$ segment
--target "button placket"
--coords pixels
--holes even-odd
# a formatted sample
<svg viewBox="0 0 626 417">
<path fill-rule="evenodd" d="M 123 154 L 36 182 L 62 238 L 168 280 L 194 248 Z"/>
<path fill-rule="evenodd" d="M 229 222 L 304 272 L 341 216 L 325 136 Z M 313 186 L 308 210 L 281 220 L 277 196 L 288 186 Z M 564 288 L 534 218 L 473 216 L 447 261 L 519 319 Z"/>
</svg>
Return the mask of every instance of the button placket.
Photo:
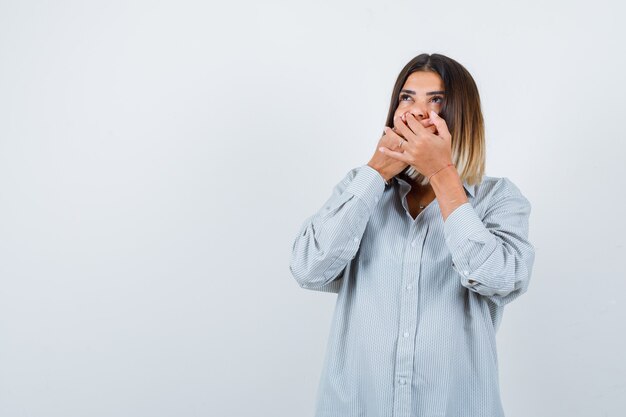
<svg viewBox="0 0 626 417">
<path fill-rule="evenodd" d="M 412 224 L 404 254 L 403 279 L 404 286 L 401 296 L 399 327 L 399 339 L 396 354 L 396 378 L 398 386 L 403 388 L 395 391 L 394 397 L 394 415 L 404 415 L 411 410 L 411 399 L 410 382 L 413 378 L 415 338 L 410 336 L 415 334 L 417 324 L 418 308 L 418 296 L 412 291 L 418 288 L 417 284 L 421 273 L 421 260 L 424 240 L 427 232 L 427 224 L 421 225 L 419 230 L 416 224 Z"/>
</svg>

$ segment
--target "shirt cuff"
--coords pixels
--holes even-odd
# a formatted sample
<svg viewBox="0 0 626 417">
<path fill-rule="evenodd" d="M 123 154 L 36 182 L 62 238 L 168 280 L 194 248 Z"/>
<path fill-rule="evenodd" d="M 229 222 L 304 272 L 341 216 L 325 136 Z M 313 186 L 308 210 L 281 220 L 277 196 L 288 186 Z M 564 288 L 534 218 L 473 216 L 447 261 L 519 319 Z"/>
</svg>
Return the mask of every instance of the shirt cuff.
<svg viewBox="0 0 626 417">
<path fill-rule="evenodd" d="M 476 286 L 479 282 L 471 278 L 473 272 L 470 267 L 470 260 L 482 253 L 481 251 L 486 243 L 493 238 L 469 202 L 463 204 L 455 209 L 446 219 L 444 223 L 444 235 L 449 249 L 452 255 L 454 268 L 462 275 L 464 284 L 470 286 Z"/>
<path fill-rule="evenodd" d="M 485 234 L 490 234 L 470 203 L 466 202 L 458 207 L 451 213 L 449 214 L 444 223 L 444 236 L 449 248 L 454 250 L 469 237 L 481 242 L 485 241 Z"/>
<path fill-rule="evenodd" d="M 378 171 L 366 164 L 360 167 L 357 173 L 350 183 L 346 188 L 346 191 L 356 196 L 360 199 L 365 202 L 368 208 L 371 212 L 380 199 L 380 197 L 383 193 L 385 188 L 385 181 Z"/>
</svg>

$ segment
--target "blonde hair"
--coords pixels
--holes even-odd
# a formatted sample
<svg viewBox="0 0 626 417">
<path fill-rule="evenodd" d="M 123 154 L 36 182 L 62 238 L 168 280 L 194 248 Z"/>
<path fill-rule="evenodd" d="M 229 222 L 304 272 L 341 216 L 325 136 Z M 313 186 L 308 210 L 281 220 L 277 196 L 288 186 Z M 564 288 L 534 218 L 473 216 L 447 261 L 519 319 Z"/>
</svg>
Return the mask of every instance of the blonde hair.
<svg viewBox="0 0 626 417">
<path fill-rule="evenodd" d="M 469 72 L 459 62 L 440 54 L 420 54 L 407 63 L 398 76 L 393 89 L 386 125 L 392 128 L 394 113 L 398 106 L 400 92 L 410 74 L 417 71 L 429 71 L 437 73 L 443 80 L 445 91 L 442 108 L 439 115 L 445 120 L 452 137 L 451 142 L 452 162 L 456 167 L 462 181 L 466 181 L 470 186 L 479 183 L 484 175 L 486 160 L 486 151 L 484 122 L 481 107 L 480 98 L 476 84 Z M 399 174 L 405 176 L 422 185 L 426 185 L 429 181 L 425 175 L 409 168 Z M 414 175 L 409 175 L 407 171 L 415 171 Z"/>
</svg>

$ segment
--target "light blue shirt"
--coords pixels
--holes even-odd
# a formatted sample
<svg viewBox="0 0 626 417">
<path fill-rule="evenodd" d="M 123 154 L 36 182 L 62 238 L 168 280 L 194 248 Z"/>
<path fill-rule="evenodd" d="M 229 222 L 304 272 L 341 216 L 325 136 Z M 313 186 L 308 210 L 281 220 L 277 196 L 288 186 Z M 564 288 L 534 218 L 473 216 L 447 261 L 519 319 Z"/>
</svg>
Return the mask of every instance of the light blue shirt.
<svg viewBox="0 0 626 417">
<path fill-rule="evenodd" d="M 352 169 L 334 188 L 331 196 L 315 214 L 305 220 L 293 243 L 290 267 L 292 275 L 302 288 L 338 294 L 317 395 L 316 417 L 504 417 L 499 390 L 497 354 L 495 334 L 501 322 L 504 306 L 527 291 L 534 259 L 534 248 L 528 240 L 530 203 L 509 179 L 484 176 L 478 185 L 463 184 L 469 201 L 456 208 L 444 222 L 436 198 L 414 220 L 409 213 L 406 196 L 412 185 L 400 177 L 394 177 L 388 186 L 376 170 L 367 165 Z"/>
</svg>

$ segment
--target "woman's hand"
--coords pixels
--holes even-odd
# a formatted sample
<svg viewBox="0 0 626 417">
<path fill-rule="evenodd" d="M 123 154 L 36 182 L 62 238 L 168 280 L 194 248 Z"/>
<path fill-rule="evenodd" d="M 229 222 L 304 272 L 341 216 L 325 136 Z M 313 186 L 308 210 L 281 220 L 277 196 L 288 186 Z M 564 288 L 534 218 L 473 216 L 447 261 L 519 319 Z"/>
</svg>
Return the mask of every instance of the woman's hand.
<svg viewBox="0 0 626 417">
<path fill-rule="evenodd" d="M 390 157 L 383 153 L 376 151 L 368 163 L 368 165 L 377 170 L 383 177 L 387 181 L 405 169 L 408 165 L 406 162 L 399 161 L 395 158 Z M 383 135 L 378 143 L 377 148 L 383 146 L 387 149 L 392 149 L 401 152 L 406 143 L 406 140 L 400 136 L 389 127 L 385 126 Z M 402 142 L 402 146 L 398 145 Z"/>
<path fill-rule="evenodd" d="M 382 146 L 378 148 L 380 152 L 392 159 L 412 166 L 419 172 L 428 177 L 451 162 L 451 135 L 447 127 L 445 120 L 438 115 L 433 111 L 431 111 L 431 117 L 432 123 L 437 127 L 437 134 L 431 132 L 418 121 L 411 112 L 406 114 L 407 127 L 400 116 L 394 118 L 394 124 L 397 130 L 406 140 L 399 151 L 386 146 Z M 397 139 L 394 140 L 398 143 Z"/>
</svg>

